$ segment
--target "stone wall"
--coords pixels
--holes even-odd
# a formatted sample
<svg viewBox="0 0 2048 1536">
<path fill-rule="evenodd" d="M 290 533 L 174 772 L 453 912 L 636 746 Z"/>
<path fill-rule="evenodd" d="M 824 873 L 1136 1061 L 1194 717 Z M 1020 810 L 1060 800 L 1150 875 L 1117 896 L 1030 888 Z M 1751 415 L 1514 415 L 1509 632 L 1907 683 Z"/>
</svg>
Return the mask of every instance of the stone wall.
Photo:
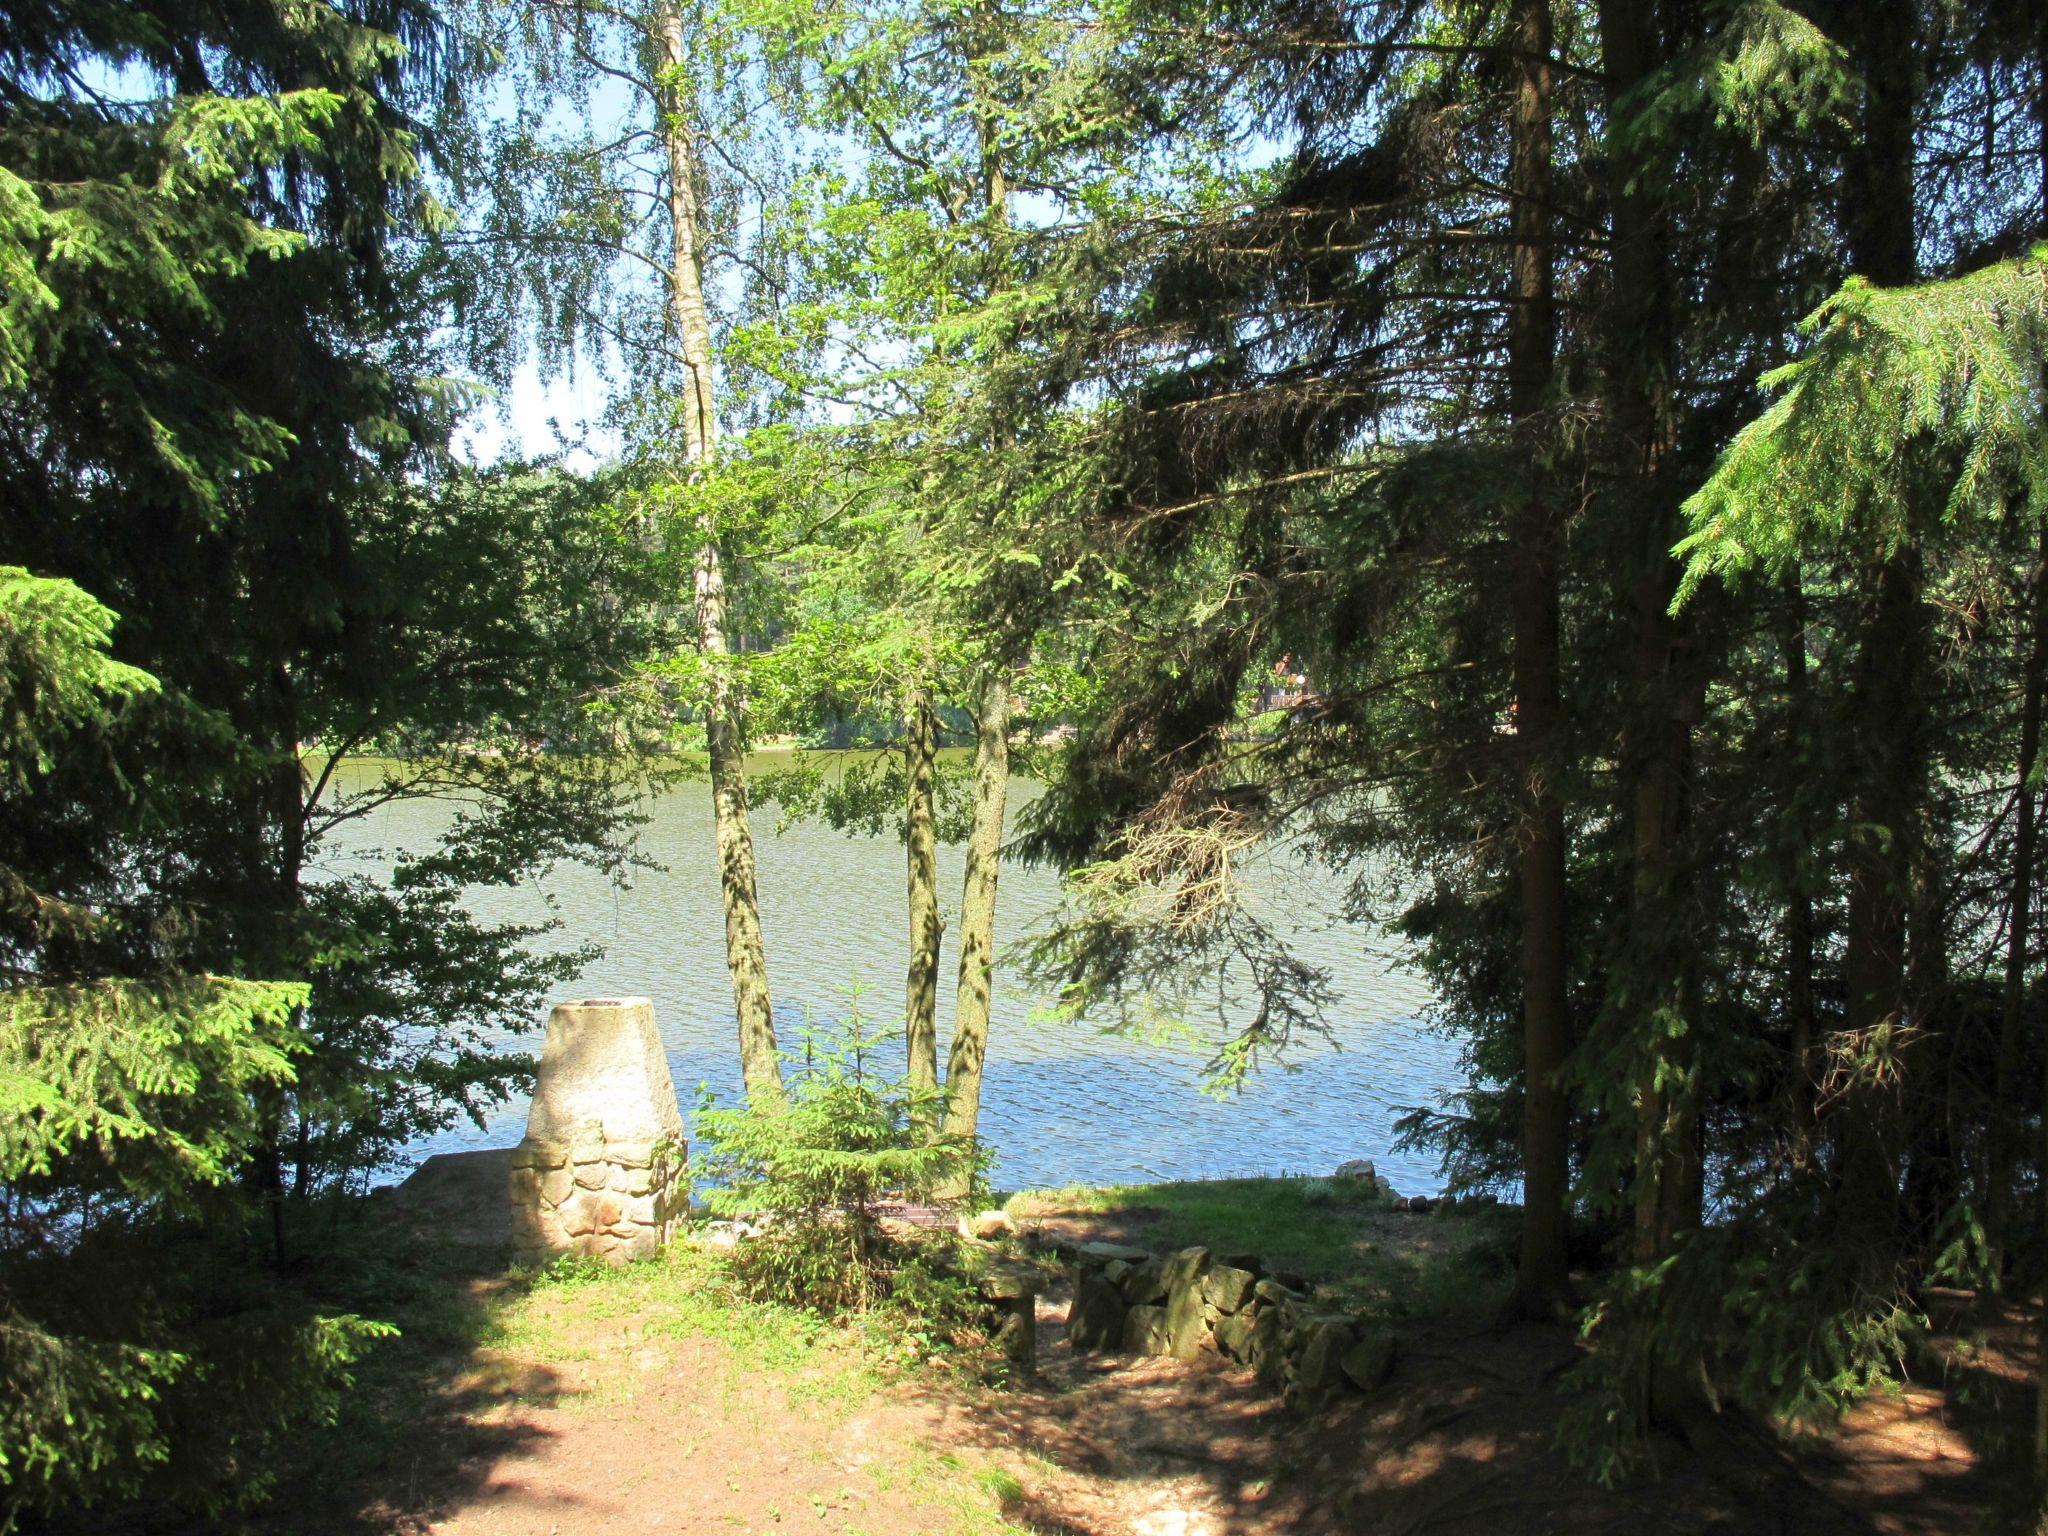
<svg viewBox="0 0 2048 1536">
<path fill-rule="evenodd" d="M 1195 1359 L 1207 1352 L 1252 1368 L 1296 1406 L 1315 1408 L 1341 1391 L 1369 1391 L 1387 1379 L 1394 1362 L 1393 1336 L 1364 1316 L 1335 1310 L 1311 1295 L 1303 1277 L 1279 1271 L 1268 1273 L 1256 1257 L 1235 1256 L 1217 1260 L 1206 1247 L 1161 1254 L 1110 1243 L 1089 1243 L 1076 1250 L 1073 1260 L 1074 1295 L 1068 1330 L 1069 1343 L 1079 1351 L 1105 1350 Z"/>
<path fill-rule="evenodd" d="M 511 1154 L 510 1183 L 515 1258 L 529 1263 L 574 1250 L 616 1262 L 653 1253 L 671 1239 L 687 1205 L 686 1150 L 683 1126 L 664 1050 L 656 1032 L 651 1001 L 636 999 L 596 999 L 558 1005 L 550 1018 L 525 1138 Z"/>
</svg>

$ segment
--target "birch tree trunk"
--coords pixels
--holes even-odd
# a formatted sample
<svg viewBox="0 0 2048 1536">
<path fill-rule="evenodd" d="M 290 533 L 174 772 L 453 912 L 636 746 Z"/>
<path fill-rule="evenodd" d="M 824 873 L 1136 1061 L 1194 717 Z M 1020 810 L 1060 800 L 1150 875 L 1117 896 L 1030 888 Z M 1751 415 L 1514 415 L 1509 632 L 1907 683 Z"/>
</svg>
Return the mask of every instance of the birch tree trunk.
<svg viewBox="0 0 2048 1536">
<path fill-rule="evenodd" d="M 934 782 L 938 729 L 930 679 L 921 673 L 909 684 L 905 702 L 907 904 L 909 939 L 905 1021 L 909 1084 L 917 1106 L 913 1112 L 921 1128 L 935 1129 L 932 1106 L 938 1089 L 936 1025 L 937 985 L 943 927 L 938 903 Z"/>
<path fill-rule="evenodd" d="M 948 1055 L 945 1135 L 967 1148 L 977 1135 L 980 1096 L 990 1017 L 999 854 L 1003 833 L 1009 771 L 1009 735 L 1012 705 L 1008 669 L 997 663 L 984 678 L 978 709 L 973 825 L 967 850 L 961 917 L 956 1018 Z M 968 1192 L 972 1169 L 964 1163 L 939 1191 L 942 1198 L 960 1198 Z"/>
<path fill-rule="evenodd" d="M 758 1107 L 780 1108 L 783 1097 L 758 905 L 741 726 L 743 703 L 730 666 L 729 604 L 716 528 L 708 518 L 699 526 L 692 582 L 704 679 L 707 746 L 729 970 L 738 1018 L 740 1054 L 747 1097 Z M 662 72 L 662 134 L 668 162 L 668 208 L 674 245 L 669 291 L 684 369 L 685 459 L 694 477 L 715 452 L 714 350 L 703 286 L 696 179 L 697 151 L 689 100 L 681 88 L 686 62 L 681 14 L 668 2 L 657 13 L 656 28 Z"/>
</svg>

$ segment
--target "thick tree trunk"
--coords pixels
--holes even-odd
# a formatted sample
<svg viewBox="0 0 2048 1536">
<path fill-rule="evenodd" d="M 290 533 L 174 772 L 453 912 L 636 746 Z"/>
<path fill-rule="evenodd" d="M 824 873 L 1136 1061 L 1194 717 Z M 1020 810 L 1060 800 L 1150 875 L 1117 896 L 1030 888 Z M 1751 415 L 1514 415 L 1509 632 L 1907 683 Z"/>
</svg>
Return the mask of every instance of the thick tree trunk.
<svg viewBox="0 0 2048 1536">
<path fill-rule="evenodd" d="M 707 747 L 729 969 L 737 1013 L 742 1070 L 748 1099 L 761 1108 L 780 1107 L 783 1095 L 758 903 L 741 724 L 744 704 L 731 668 L 729 604 L 716 528 L 707 519 L 700 529 L 693 574 L 699 652 L 704 672 Z M 696 185 L 697 146 L 687 104 L 668 92 L 664 99 L 663 136 L 669 168 L 668 208 L 672 230 L 671 303 L 684 369 L 684 428 L 686 464 L 697 474 L 715 451 L 714 351 L 703 287 Z M 656 27 L 664 76 L 679 77 L 686 63 L 680 12 L 664 4 Z"/>
<path fill-rule="evenodd" d="M 920 674 L 906 690 L 905 708 L 907 905 L 909 937 L 905 1024 L 909 1084 L 916 1103 L 913 1113 L 921 1127 L 933 1128 L 937 1080 L 936 1004 L 943 927 L 938 900 L 934 784 L 938 729 L 930 680 Z"/>
<path fill-rule="evenodd" d="M 1559 595 L 1562 531 L 1549 462 L 1553 450 L 1542 424 L 1552 384 L 1555 344 L 1552 243 L 1551 20 L 1548 0 L 1515 0 L 1516 91 L 1511 116 L 1512 311 L 1509 343 L 1509 412 L 1524 440 L 1532 485 L 1514 520 L 1514 681 L 1519 783 L 1518 828 L 1524 1008 L 1524 1212 L 1515 1305 L 1527 1315 L 1553 1315 L 1569 1304 L 1571 1295 L 1566 1248 L 1569 1188 L 1569 1108 L 1559 1076 L 1570 1045 L 1565 968 L 1566 833 L 1557 776 L 1563 752 L 1560 693 Z"/>
<path fill-rule="evenodd" d="M 1918 551 L 1910 536 L 1865 579 L 1873 601 L 1863 624 L 1850 705 L 1850 734 L 1856 768 L 1850 800 L 1847 909 L 1843 967 L 1851 1048 L 1858 1052 L 1895 1050 L 1896 1032 L 1909 1023 L 1906 977 L 1907 905 L 1922 798 L 1921 680 L 1926 644 Z M 1913 151 L 1915 10 L 1911 0 L 1865 0 L 1856 10 L 1858 60 L 1867 88 L 1863 139 L 1844 184 L 1845 216 L 1853 267 L 1859 274 L 1883 285 L 1904 284 L 1915 277 Z M 1854 1251 L 1888 1263 L 1894 1250 L 1900 1170 L 1899 1093 L 1896 1079 L 1866 1077 L 1843 1106 L 1841 1175 Z"/>
<path fill-rule="evenodd" d="M 1639 174 L 1639 163 L 1611 133 L 1607 161 L 1612 232 L 1608 290 L 1607 395 L 1616 493 L 1640 533 L 1629 597 L 1634 613 L 1633 700 L 1622 757 L 1631 792 L 1633 863 L 1628 959 L 1620 977 L 1626 1014 L 1640 1018 L 1645 1056 L 1637 1089 L 1635 1257 L 1644 1264 L 1668 1254 L 1678 1233 L 1696 1224 L 1697 1113 L 1691 1077 L 1697 1052 L 1696 1022 L 1685 1015 L 1687 947 L 1675 930 L 1680 909 L 1679 852 L 1691 758 L 1691 733 L 1676 671 L 1684 622 L 1669 613 L 1680 569 L 1670 550 L 1678 534 L 1677 505 L 1660 478 L 1674 441 L 1670 389 L 1675 364 L 1676 290 L 1665 218 Z M 1660 62 L 1654 7 L 1643 0 L 1603 0 L 1599 12 L 1609 110 Z M 1667 1019 L 1680 1018 L 1683 1032 L 1673 1035 Z"/>
<path fill-rule="evenodd" d="M 970 1148 L 977 1137 L 980 1095 L 991 1010 L 999 856 L 1003 833 L 1009 771 L 1009 735 L 1012 705 L 1008 667 L 993 664 L 983 682 L 978 712 L 973 821 L 967 853 L 962 902 L 956 1016 L 948 1057 L 944 1130 L 948 1139 Z M 972 1170 L 964 1165 L 941 1187 L 942 1198 L 960 1198 L 967 1193 Z"/>
</svg>

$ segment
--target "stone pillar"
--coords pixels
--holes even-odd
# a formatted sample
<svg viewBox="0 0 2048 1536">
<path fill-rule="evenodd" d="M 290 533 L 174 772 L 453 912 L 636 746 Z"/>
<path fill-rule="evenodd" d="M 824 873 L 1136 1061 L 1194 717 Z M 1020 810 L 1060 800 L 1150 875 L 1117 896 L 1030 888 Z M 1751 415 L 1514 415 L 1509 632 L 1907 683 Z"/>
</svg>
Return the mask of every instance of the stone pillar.
<svg viewBox="0 0 2048 1536">
<path fill-rule="evenodd" d="M 687 1204 L 686 1145 L 677 1099 L 648 998 L 594 999 L 557 1005 L 550 1016 L 525 1137 L 512 1155 L 510 1178 L 515 1258 L 532 1263 L 572 1250 L 619 1262 L 653 1253 L 670 1239 Z"/>
</svg>

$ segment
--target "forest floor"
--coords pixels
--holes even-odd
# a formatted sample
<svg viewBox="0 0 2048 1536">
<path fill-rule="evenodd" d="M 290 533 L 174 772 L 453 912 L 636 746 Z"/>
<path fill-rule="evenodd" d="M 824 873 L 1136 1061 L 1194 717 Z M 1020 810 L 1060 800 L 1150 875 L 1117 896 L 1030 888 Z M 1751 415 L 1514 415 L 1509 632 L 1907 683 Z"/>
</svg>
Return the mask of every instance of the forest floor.
<svg viewBox="0 0 2048 1536">
<path fill-rule="evenodd" d="M 1064 1344 L 1065 1296 L 1041 1299 L 1039 1371 L 1031 1382 L 987 1382 L 964 1359 L 898 1325 L 861 1331 L 733 1297 L 713 1256 L 689 1249 L 618 1271 L 569 1265 L 525 1276 L 389 1232 L 367 1243 L 352 1216 L 307 1244 L 319 1290 L 406 1330 L 371 1353 L 341 1419 L 303 1447 L 257 1528 L 332 1536 L 430 1532 L 453 1536 L 582 1536 L 621 1531 L 848 1536 L 996 1536 L 1264 1536 L 1264 1532 L 1514 1536 L 1538 1532 L 1732 1532 L 1917 1536 L 1993 1530 L 2005 1435 L 2025 1415 L 2031 1330 L 2016 1316 L 1966 1348 L 1953 1333 L 1931 1340 L 1921 1381 L 1861 1407 L 1830 1434 L 1791 1440 L 1717 1420 L 1711 1433 L 1654 1445 L 1654 1463 L 1611 1490 L 1594 1485 L 1556 1449 L 1565 1375 L 1581 1348 L 1568 1330 L 1492 1323 L 1504 1216 L 1414 1216 L 1328 1197 L 1312 1180 L 1033 1193 L 1010 1208 L 1047 1235 L 1270 1252 L 1272 1263 L 1330 1277 L 1351 1303 L 1376 1296 L 1402 1333 L 1398 1369 L 1388 1385 L 1308 1419 L 1288 1411 L 1247 1373 L 1221 1363 L 1076 1354 Z"/>
</svg>

